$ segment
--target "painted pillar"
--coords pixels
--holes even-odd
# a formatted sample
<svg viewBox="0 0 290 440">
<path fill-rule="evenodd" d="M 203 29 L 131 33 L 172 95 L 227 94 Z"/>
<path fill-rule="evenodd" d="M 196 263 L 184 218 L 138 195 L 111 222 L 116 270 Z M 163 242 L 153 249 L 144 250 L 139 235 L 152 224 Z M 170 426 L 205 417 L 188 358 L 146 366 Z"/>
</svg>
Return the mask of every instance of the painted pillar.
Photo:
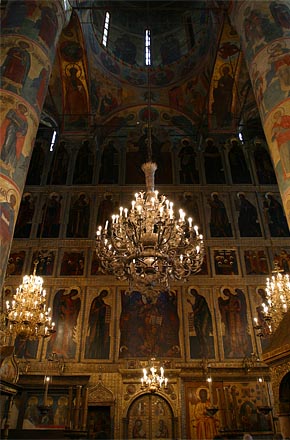
<svg viewBox="0 0 290 440">
<path fill-rule="evenodd" d="M 0 62 L 1 68 L 0 113 L 1 118 L 0 129 L 0 256 L 0 291 L 2 290 L 15 224 L 24 187 L 44 100 L 47 93 L 48 85 L 55 56 L 58 39 L 66 20 L 66 13 L 64 8 L 65 0 L 35 0 L 17 1 L 12 0 L 7 3 L 6 9 L 2 17 Z"/>
<path fill-rule="evenodd" d="M 289 227 L 290 227 L 290 0 L 279 2 L 264 0 L 258 1 L 243 0 L 232 2 L 232 9 L 230 13 L 231 20 L 241 39 L 243 51 L 248 68 L 260 115 L 276 174 L 278 184 Z"/>
</svg>

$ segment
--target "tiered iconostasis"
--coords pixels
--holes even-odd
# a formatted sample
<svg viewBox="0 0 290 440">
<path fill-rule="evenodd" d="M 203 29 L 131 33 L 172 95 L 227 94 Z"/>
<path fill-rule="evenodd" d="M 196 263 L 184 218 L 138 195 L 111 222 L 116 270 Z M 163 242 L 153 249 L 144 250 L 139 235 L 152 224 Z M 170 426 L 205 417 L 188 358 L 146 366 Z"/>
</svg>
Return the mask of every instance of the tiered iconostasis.
<svg viewBox="0 0 290 440">
<path fill-rule="evenodd" d="M 43 276 L 49 304 L 52 308 L 57 331 L 49 339 L 40 342 L 15 340 L 15 353 L 18 359 L 24 358 L 19 382 L 25 390 L 13 410 L 13 428 L 58 429 L 89 426 L 90 439 L 103 431 L 110 438 L 144 438 L 145 433 L 157 438 L 170 438 L 181 434 L 187 438 L 202 438 L 201 412 L 210 399 L 220 410 L 206 421 L 212 437 L 219 431 L 269 433 L 274 429 L 273 413 L 265 414 L 258 407 L 273 405 L 268 367 L 259 359 L 267 339 L 257 338 L 252 320 L 256 316 L 266 335 L 269 329 L 261 313 L 266 277 L 271 271 L 274 258 L 287 273 L 290 265 L 289 233 L 267 145 L 250 123 L 243 142 L 237 139 L 236 119 L 243 103 L 244 119 L 257 114 L 251 92 L 243 95 L 249 77 L 236 78 L 244 68 L 236 34 L 225 24 L 218 59 L 212 58 L 213 46 L 207 46 L 205 39 L 198 52 L 193 42 L 189 57 L 176 42 L 159 49 L 164 69 L 139 69 L 132 38 L 124 53 L 124 40 L 128 35 L 116 36 L 113 54 L 103 48 L 96 38 L 92 38 L 92 28 L 100 18 L 94 16 L 95 24 L 81 23 L 73 14 L 70 24 L 63 32 L 45 106 L 46 124 L 41 124 L 35 144 L 14 234 L 4 289 L 6 299 L 10 300 L 24 273 L 31 273 L 38 258 L 37 274 Z M 136 189 L 145 189 L 141 166 L 146 158 L 146 133 L 149 116 L 152 124 L 153 159 L 157 162 L 156 188 L 195 219 L 204 235 L 206 254 L 201 271 L 186 283 L 173 283 L 169 291 L 161 292 L 156 301 L 148 301 L 139 291 L 129 292 L 126 284 L 110 277 L 102 271 L 95 250 L 95 230 L 120 206 L 129 206 Z M 141 393 L 139 377 L 151 356 L 163 363 L 169 376 L 169 389 L 156 395 Z M 43 402 L 43 377 L 48 367 L 54 372 L 49 394 L 52 409 L 44 418 L 38 408 Z M 230 101 L 218 90 L 224 80 L 230 85 Z M 56 107 L 61 107 L 62 118 L 51 118 Z M 56 143 L 51 148 L 51 137 L 55 127 L 58 131 Z M 63 369 L 48 360 L 56 355 Z M 211 388 L 206 380 L 209 372 L 214 380 Z M 73 405 L 77 405 L 78 414 L 71 417 Z M 84 402 L 88 403 L 88 413 L 83 412 Z M 149 83 L 151 106 L 148 110 Z M 203 116 L 210 102 L 206 121 Z M 212 25 L 209 13 L 207 24 Z M 213 27 L 218 36 L 221 30 Z"/>
</svg>

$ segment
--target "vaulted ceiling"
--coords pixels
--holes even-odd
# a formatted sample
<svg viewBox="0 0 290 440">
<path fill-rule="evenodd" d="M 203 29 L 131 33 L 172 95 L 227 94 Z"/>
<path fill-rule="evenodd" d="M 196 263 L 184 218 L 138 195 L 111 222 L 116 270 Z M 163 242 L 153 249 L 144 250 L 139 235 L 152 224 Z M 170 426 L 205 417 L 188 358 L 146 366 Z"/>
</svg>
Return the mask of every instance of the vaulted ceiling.
<svg viewBox="0 0 290 440">
<path fill-rule="evenodd" d="M 181 137 L 188 136 L 194 141 L 209 133 L 235 133 L 239 126 L 256 127 L 259 118 L 248 75 L 243 59 L 238 36 L 230 23 L 227 13 L 226 2 L 204 1 L 118 1 L 69 0 L 72 7 L 71 19 L 61 34 L 44 110 L 55 119 L 66 136 L 77 135 L 95 137 L 100 144 L 112 136 L 122 140 L 130 132 L 131 137 L 137 136 L 148 121 L 148 104 L 150 100 L 150 118 L 157 136 L 169 136 L 173 146 Z M 225 65 L 234 81 L 232 89 L 232 118 L 227 127 L 218 126 L 214 113 L 214 94 Z M 151 65 L 149 69 L 145 64 L 145 48 L 144 37 L 146 28 L 151 30 Z M 108 40 L 106 48 L 102 43 L 103 32 L 106 12 L 110 14 Z"/>
</svg>

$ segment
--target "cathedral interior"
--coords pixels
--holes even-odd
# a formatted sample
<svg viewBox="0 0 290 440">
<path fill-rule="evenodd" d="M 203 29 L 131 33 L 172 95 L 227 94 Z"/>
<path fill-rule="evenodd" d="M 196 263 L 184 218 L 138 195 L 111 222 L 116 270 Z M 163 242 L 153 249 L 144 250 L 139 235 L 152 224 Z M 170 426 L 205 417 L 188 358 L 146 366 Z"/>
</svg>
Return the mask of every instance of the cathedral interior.
<svg viewBox="0 0 290 440">
<path fill-rule="evenodd" d="M 290 271 L 290 0 L 256 1 L 191 0 L 187 1 L 7 0 L 1 2 L 1 40 L 0 239 L 1 339 L 0 380 L 1 434 L 3 438 L 60 439 L 242 439 L 246 432 L 254 439 L 290 439 L 290 309 L 267 316 L 266 280 L 276 270 L 286 276 Z M 111 217 L 130 205 L 136 191 L 149 191 L 143 164 L 157 164 L 152 187 L 173 201 L 175 211 L 182 209 L 198 226 L 203 238 L 204 254 L 197 269 L 174 279 L 165 287 L 143 285 L 141 275 L 135 287 L 119 275 L 112 259 L 105 269 L 95 231 L 106 231 L 119 221 Z M 25 274 L 41 276 L 55 327 L 51 334 L 32 338 L 15 333 L 17 318 L 9 319 L 8 312 Z M 154 387 L 141 379 L 151 366 L 167 379 Z M 130 271 L 138 264 L 132 259 Z"/>
</svg>

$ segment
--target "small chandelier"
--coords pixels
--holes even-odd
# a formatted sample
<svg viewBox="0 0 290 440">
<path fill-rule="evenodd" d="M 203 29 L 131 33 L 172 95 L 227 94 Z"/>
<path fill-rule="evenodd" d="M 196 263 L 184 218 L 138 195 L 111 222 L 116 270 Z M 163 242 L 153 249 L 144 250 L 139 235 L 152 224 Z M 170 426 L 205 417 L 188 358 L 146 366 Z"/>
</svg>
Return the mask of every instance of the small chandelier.
<svg viewBox="0 0 290 440">
<path fill-rule="evenodd" d="M 290 308 L 290 283 L 289 274 L 282 274 L 283 270 L 280 269 L 278 263 L 274 261 L 274 269 L 271 278 L 267 278 L 265 292 L 266 290 L 267 300 L 262 304 L 264 317 L 265 321 L 268 323 L 270 331 L 274 332 L 283 318 L 285 314 Z"/>
<path fill-rule="evenodd" d="M 8 321 L 8 333 L 12 335 L 17 336 L 21 339 L 37 340 L 42 337 L 44 338 L 48 337 L 55 332 L 54 328 L 55 324 L 52 320 L 51 313 L 51 308 L 47 308 L 46 303 L 46 292 L 43 288 L 43 278 L 36 276 L 36 269 L 38 262 L 35 262 L 35 265 L 33 275 L 25 275 L 22 282 L 16 290 L 12 301 L 6 301 L 6 317 Z"/>
<path fill-rule="evenodd" d="M 135 199 L 131 203 L 131 209 L 120 207 L 118 215 L 112 215 L 112 222 L 106 221 L 104 229 L 100 225 L 96 234 L 96 249 L 101 266 L 106 272 L 114 275 L 117 279 L 129 281 L 130 290 L 138 290 L 151 297 L 158 296 L 158 292 L 169 289 L 169 280 L 187 280 L 190 274 L 200 271 L 204 256 L 203 236 L 199 234 L 198 227 L 193 225 L 193 221 L 190 217 L 186 220 L 185 213 L 181 208 L 179 212 L 179 219 L 176 219 L 173 208 L 173 204 L 164 195 L 160 195 L 154 189 L 154 176 L 157 166 L 154 162 L 146 162 L 142 167 L 146 182 L 146 192 L 135 193 Z"/>
<path fill-rule="evenodd" d="M 160 391 L 162 388 L 167 389 L 167 386 L 168 380 L 164 375 L 164 368 L 160 366 L 160 374 L 157 373 L 157 368 L 154 366 L 155 358 L 151 358 L 151 364 L 152 366 L 150 367 L 148 373 L 146 368 L 143 369 L 143 376 L 141 379 L 141 389 L 144 390 L 149 391 L 152 393 L 157 392 L 155 391 Z"/>
</svg>

